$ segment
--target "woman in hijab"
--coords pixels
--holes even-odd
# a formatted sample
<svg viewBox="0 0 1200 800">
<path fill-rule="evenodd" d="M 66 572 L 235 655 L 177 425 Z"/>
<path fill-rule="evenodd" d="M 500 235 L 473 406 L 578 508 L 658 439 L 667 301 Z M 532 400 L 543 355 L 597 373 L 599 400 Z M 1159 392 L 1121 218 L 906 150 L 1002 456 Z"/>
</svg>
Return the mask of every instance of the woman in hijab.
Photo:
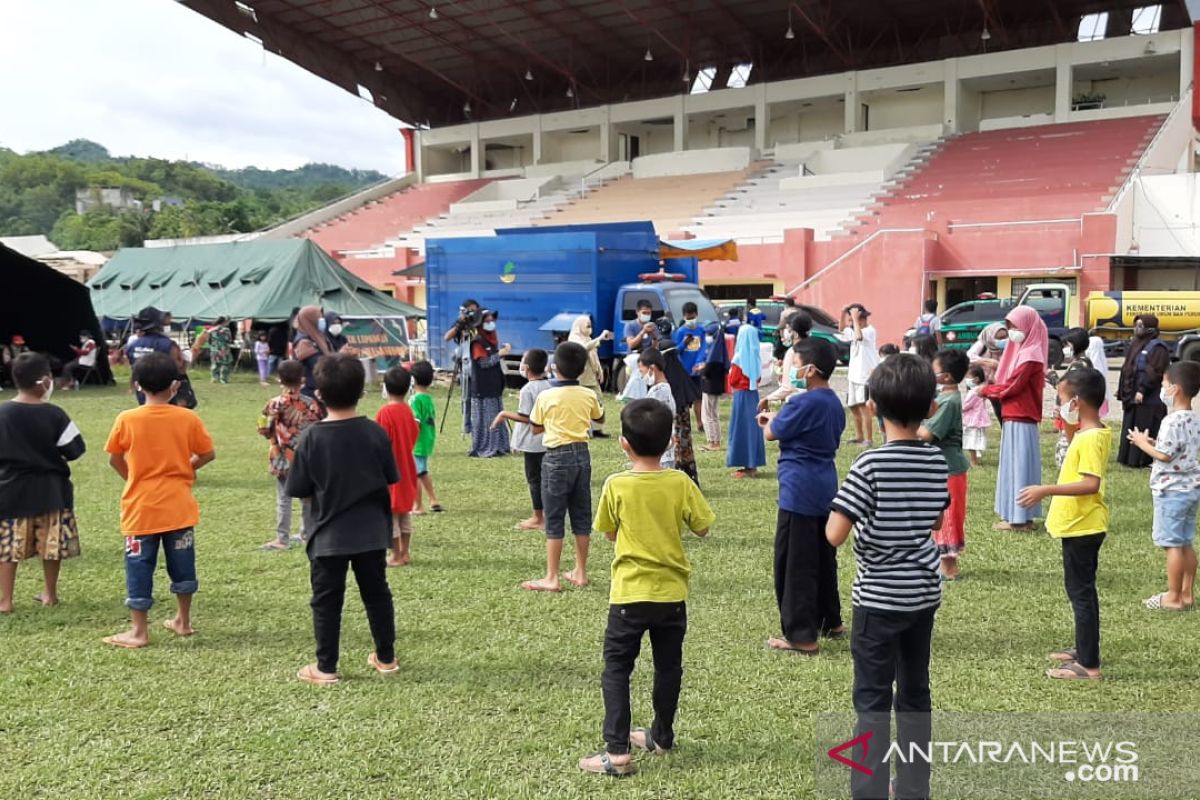
<svg viewBox="0 0 1200 800">
<path fill-rule="evenodd" d="M 602 385 L 603 377 L 603 369 L 598 354 L 598 348 L 605 341 L 612 338 L 612 334 L 606 330 L 598 337 L 592 338 L 593 327 L 590 315 L 581 315 L 575 319 L 568 340 L 584 347 L 588 354 L 588 362 L 579 380 L 580 385 L 591 390 L 596 394 L 598 402 L 603 405 Z M 603 431 L 603 422 L 592 422 L 592 435 L 596 438 L 607 438 L 608 434 Z"/>
<path fill-rule="evenodd" d="M 730 385 L 733 391 L 733 398 L 727 458 L 727 466 L 736 468 L 733 478 L 756 478 L 758 468 L 766 464 L 766 450 L 762 432 L 756 421 L 759 399 L 758 386 L 761 375 L 761 358 L 758 328 L 748 324 L 739 326 L 729 377 Z"/>
<path fill-rule="evenodd" d="M 813 323 L 811 316 L 805 311 L 798 309 L 789 318 L 789 344 L 780 360 L 778 388 L 759 402 L 759 412 L 767 411 L 772 402 L 782 403 L 795 394 L 804 391 L 797 388 L 799 365 L 797 346 L 809 337 Z"/>
<path fill-rule="evenodd" d="M 692 436 L 692 419 L 691 412 L 701 393 L 680 360 L 678 348 L 672 340 L 666 339 L 661 341 L 659 346 L 664 358 L 664 373 L 670 386 L 676 409 L 674 429 L 675 455 L 675 468 L 685 473 L 699 486 L 699 481 Z"/>
<path fill-rule="evenodd" d="M 1127 440 L 1131 429 L 1147 430 L 1151 438 L 1157 437 L 1160 425 L 1167 412 L 1166 406 L 1159 397 L 1163 376 L 1170 363 L 1169 347 L 1159 337 L 1159 319 L 1153 315 L 1145 314 L 1135 317 L 1134 337 L 1129 343 L 1124 363 L 1121 369 L 1117 395 L 1123 406 L 1123 427 L 1118 455 L 1119 464 L 1141 469 L 1151 464 L 1151 459 Z"/>
<path fill-rule="evenodd" d="M 969 364 L 983 367 L 987 383 L 992 382 L 1008 342 L 1008 330 L 1005 321 L 999 321 L 986 326 L 980 333 L 977 340 L 968 351 Z M 997 419 L 1001 418 L 1001 406 L 999 401 L 993 399 L 991 403 Z"/>
<path fill-rule="evenodd" d="M 1049 344 L 1048 331 L 1036 310 L 1028 306 L 1019 306 L 1010 312 L 1005 320 L 1008 344 L 996 370 L 994 383 L 981 390 L 980 395 L 1000 402 L 1002 426 L 1001 448 L 995 499 L 995 511 L 1002 521 L 993 527 L 999 531 L 1032 531 L 1035 519 L 1041 515 L 1040 505 L 1022 509 L 1016 498 L 1025 487 L 1041 484 L 1041 458 L 1038 428 L 1042 417 L 1045 375 Z"/>
<path fill-rule="evenodd" d="M 491 423 L 503 409 L 502 400 L 505 382 L 501 360 L 510 350 L 508 345 L 500 346 L 496 329 L 497 312 L 485 309 L 481 314 L 481 325 L 477 336 L 471 342 L 470 412 L 472 445 L 468 455 L 475 458 L 488 458 L 508 455 L 510 451 L 509 433 L 506 424 L 491 429 Z"/>
<path fill-rule="evenodd" d="M 311 305 L 300 308 L 296 315 L 293 323 L 296 333 L 293 342 L 293 357 L 304 366 L 305 380 L 301 392 L 310 398 L 315 396 L 314 369 L 321 356 L 335 352 L 326 334 L 327 320 L 320 306 Z"/>
</svg>

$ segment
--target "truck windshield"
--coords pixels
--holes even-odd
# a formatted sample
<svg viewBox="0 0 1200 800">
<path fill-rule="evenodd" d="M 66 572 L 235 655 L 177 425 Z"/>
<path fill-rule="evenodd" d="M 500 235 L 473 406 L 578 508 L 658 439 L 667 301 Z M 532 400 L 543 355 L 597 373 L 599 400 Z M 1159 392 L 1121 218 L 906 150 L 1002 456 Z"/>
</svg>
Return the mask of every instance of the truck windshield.
<svg viewBox="0 0 1200 800">
<path fill-rule="evenodd" d="M 664 293 L 669 312 L 673 321 L 677 323 L 683 318 L 682 309 L 684 304 L 690 301 L 696 304 L 698 309 L 698 318 L 702 326 L 717 321 L 718 315 L 711 301 L 702 291 L 694 287 L 667 288 Z"/>
</svg>

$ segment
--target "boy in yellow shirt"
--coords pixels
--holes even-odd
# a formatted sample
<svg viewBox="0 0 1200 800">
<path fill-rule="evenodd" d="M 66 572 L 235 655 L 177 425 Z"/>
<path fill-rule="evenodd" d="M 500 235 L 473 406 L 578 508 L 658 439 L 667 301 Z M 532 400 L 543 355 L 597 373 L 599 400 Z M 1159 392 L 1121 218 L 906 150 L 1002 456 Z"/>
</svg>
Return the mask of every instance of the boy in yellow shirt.
<svg viewBox="0 0 1200 800">
<path fill-rule="evenodd" d="M 579 760 L 580 770 L 613 776 L 627 776 L 637 771 L 630 755 L 631 746 L 662 755 L 674 746 L 674 722 L 682 680 L 682 648 L 687 626 L 686 601 L 691 567 L 683 547 L 681 532 L 685 526 L 698 536 L 706 536 L 715 516 L 697 486 L 684 472 L 661 468 L 661 458 L 672 439 L 674 417 L 668 408 L 654 399 L 633 400 L 623 411 L 621 446 L 633 464 L 631 470 L 610 476 L 603 487 L 595 528 L 616 544 L 611 571 L 610 607 L 604 645 L 605 668 L 601 679 L 605 710 L 603 729 L 605 750 Z M 630 680 L 643 635 L 649 631 L 655 668 L 653 701 L 655 717 L 651 727 L 631 729 Z"/>
<path fill-rule="evenodd" d="M 1074 612 L 1075 647 L 1052 652 L 1048 658 L 1061 663 L 1045 672 L 1049 678 L 1068 680 L 1099 680 L 1101 676 L 1099 602 L 1095 584 L 1099 552 L 1109 525 L 1109 510 L 1105 498 L 1105 477 L 1112 447 L 1112 433 L 1102 422 L 1099 410 L 1105 399 L 1105 378 L 1095 369 L 1070 370 L 1058 385 L 1059 414 L 1068 425 L 1080 425 L 1065 456 L 1057 486 L 1028 486 L 1017 497 L 1023 507 L 1033 507 L 1046 497 L 1053 497 L 1045 524 L 1051 536 L 1062 540 L 1063 563 L 1066 591 Z"/>
</svg>

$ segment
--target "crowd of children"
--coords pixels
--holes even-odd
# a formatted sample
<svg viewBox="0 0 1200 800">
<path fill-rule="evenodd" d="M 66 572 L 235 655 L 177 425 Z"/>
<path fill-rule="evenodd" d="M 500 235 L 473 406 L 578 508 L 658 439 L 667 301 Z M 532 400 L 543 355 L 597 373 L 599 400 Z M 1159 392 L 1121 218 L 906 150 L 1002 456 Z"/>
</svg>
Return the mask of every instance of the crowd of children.
<svg viewBox="0 0 1200 800">
<path fill-rule="evenodd" d="M 590 443 L 606 416 L 601 397 L 582 377 L 593 364 L 587 345 L 567 340 L 551 354 L 535 348 L 524 353 L 518 410 L 495 414 L 492 429 L 512 423 L 512 447 L 522 454 L 533 512 L 515 528 L 545 533 L 546 574 L 520 584 L 527 591 L 561 593 L 563 582 L 584 588 L 592 530 L 615 542 L 602 676 L 605 749 L 578 762 L 584 771 L 620 776 L 635 772 L 631 748 L 662 755 L 673 749 L 691 568 L 680 531 L 705 536 L 716 518 L 700 490 L 690 439 L 693 413 L 704 424 L 710 446 L 721 441 L 706 382 L 726 367 L 733 397 L 727 464 L 749 478 L 767 463 L 765 442 L 779 443 L 774 579 L 780 632 L 766 641 L 768 650 L 816 656 L 823 640 L 850 636 L 859 734 L 886 732 L 895 708 L 900 743 L 928 740 L 930 641 L 945 582 L 958 580 L 965 541 L 968 475 L 986 451 L 990 398 L 1000 403 L 1004 427 L 997 506 L 1008 528 L 1023 529 L 1047 499 L 1046 530 L 1061 543 L 1065 588 L 1074 616 L 1074 643 L 1050 654 L 1049 678 L 1072 680 L 1100 679 L 1100 612 L 1096 581 L 1100 549 L 1110 528 L 1106 477 L 1114 436 L 1102 421 L 1107 379 L 1090 364 L 1073 359 L 1056 388 L 1065 445 L 1057 484 L 1041 484 L 1033 402 L 1042 385 L 1044 324 L 1019 307 L 992 341 L 1008 341 L 992 373 L 961 350 L 939 349 L 927 358 L 878 346 L 867 308 L 848 306 L 843 337 L 851 346 L 846 404 L 830 388 L 838 357 L 833 345 L 790 323 L 784 401 L 776 412 L 757 393 L 762 366 L 757 325 L 740 325 L 732 358 L 716 358 L 694 326 L 695 308 L 675 338 L 653 336 L 640 318 L 626 335 L 657 343 L 635 352 L 640 392 L 620 412 L 620 440 L 629 468 L 606 478 L 593 515 Z M 276 484 L 276 534 L 263 550 L 284 550 L 301 541 L 309 557 L 316 656 L 296 677 L 319 686 L 339 683 L 339 641 L 347 572 L 353 570 L 375 645 L 367 663 L 382 674 L 397 672 L 395 619 L 387 568 L 409 565 L 414 515 L 442 511 L 428 470 L 437 435 L 430 363 L 388 369 L 383 381 L 384 404 L 373 421 L 357 414 L 367 377 L 358 358 L 337 354 L 320 359 L 313 373 L 315 398 L 304 395 L 305 369 L 295 360 L 278 365 L 281 392 L 263 408 L 257 431 L 268 440 L 268 469 Z M 197 471 L 215 458 L 215 446 L 197 413 L 170 403 L 179 386 L 177 364 L 165 353 L 147 352 L 133 364 L 133 386 L 146 403 L 117 417 L 104 448 L 125 485 L 120 502 L 130 629 L 103 641 L 131 650 L 149 645 L 154 573 L 161 549 L 178 610 L 163 625 L 175 636 L 192 636 L 191 601 L 198 588 L 194 540 L 200 512 L 192 491 Z M 68 463 L 84 454 L 83 437 L 65 413 L 49 403 L 55 385 L 46 358 L 27 352 L 10 364 L 18 396 L 0 407 L 0 613 L 12 612 L 16 566 L 37 555 L 43 561 L 44 587 L 35 601 L 55 605 L 60 563 L 80 553 Z M 1161 399 L 1170 411 L 1156 436 L 1134 428 L 1127 440 L 1152 460 L 1153 542 L 1166 552 L 1166 589 L 1145 600 L 1147 609 L 1181 611 L 1194 607 L 1195 530 L 1200 501 L 1200 420 L 1191 408 L 1200 387 L 1200 365 L 1183 361 L 1166 370 Z M 631 727 L 629 680 L 646 633 L 654 650 L 654 720 L 647 728 Z M 843 618 L 836 551 L 852 534 L 856 567 L 850 624 Z M 896 796 L 928 796 L 929 766 L 913 762 L 896 767 Z M 865 446 L 839 486 L 835 460 L 847 425 L 846 407 L 853 419 L 855 444 Z M 853 775 L 854 796 L 887 797 L 889 771 Z M 568 518 L 576 547 L 574 569 L 560 571 Z M 292 502 L 302 503 L 300 535 L 292 535 Z M 872 448 L 878 419 L 884 444 Z"/>
</svg>

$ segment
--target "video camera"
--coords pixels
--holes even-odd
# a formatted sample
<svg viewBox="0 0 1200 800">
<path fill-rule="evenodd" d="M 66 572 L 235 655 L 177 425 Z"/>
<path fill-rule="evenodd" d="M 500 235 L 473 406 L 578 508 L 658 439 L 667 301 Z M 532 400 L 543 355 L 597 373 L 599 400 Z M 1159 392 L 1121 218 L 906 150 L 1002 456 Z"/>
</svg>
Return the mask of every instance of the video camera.
<svg viewBox="0 0 1200 800">
<path fill-rule="evenodd" d="M 474 307 L 460 306 L 459 311 L 459 316 L 456 322 L 457 327 L 461 330 L 466 330 L 478 328 L 482 320 L 482 312 L 480 308 Z"/>
</svg>

